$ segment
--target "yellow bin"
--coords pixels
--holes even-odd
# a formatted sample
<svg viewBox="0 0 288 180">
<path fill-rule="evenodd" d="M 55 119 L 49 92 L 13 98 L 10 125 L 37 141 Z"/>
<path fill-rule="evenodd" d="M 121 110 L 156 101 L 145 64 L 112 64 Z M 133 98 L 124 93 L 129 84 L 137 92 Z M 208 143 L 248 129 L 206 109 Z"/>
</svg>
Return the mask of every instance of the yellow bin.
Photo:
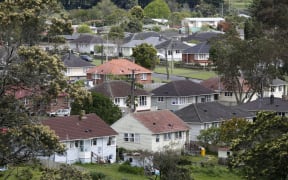
<svg viewBox="0 0 288 180">
<path fill-rule="evenodd" d="M 201 156 L 203 156 L 204 158 L 206 151 L 205 153 L 205 148 L 201 147 Z"/>
</svg>

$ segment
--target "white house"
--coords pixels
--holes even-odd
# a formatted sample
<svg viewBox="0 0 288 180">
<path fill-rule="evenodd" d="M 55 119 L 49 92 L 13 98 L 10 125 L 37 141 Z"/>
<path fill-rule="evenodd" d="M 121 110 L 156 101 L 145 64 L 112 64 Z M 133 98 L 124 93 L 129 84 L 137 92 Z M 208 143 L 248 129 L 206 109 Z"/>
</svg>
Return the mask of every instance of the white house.
<svg viewBox="0 0 288 180">
<path fill-rule="evenodd" d="M 121 109 L 123 114 L 129 113 L 131 109 L 128 105 L 127 107 L 127 102 L 129 98 L 132 93 L 131 88 L 131 84 L 124 81 L 117 80 L 114 80 L 110 81 L 106 81 L 101 84 L 97 85 L 89 90 L 92 92 L 95 92 L 100 93 L 110 98 L 113 102 L 116 105 Z M 146 111 L 151 109 L 151 94 L 148 92 L 138 87 L 135 87 L 133 91 L 137 106 L 136 105 L 135 111 Z"/>
<path fill-rule="evenodd" d="M 175 114 L 179 117 L 190 126 L 190 140 L 194 141 L 198 141 L 196 137 L 200 135 L 200 131 L 203 130 L 207 129 L 211 127 L 219 127 L 223 121 L 229 120 L 233 118 L 244 118 L 248 120 L 252 120 L 254 116 L 253 113 L 251 113 L 247 110 L 236 108 L 232 106 L 225 106 L 217 102 L 209 102 L 205 103 L 193 104 L 186 107 L 175 112 Z"/>
<path fill-rule="evenodd" d="M 167 148 L 177 150 L 183 149 L 185 143 L 189 142 L 189 127 L 177 116 L 168 110 L 161 110 L 157 111 L 148 111 L 133 113 L 128 114 L 117 121 L 111 126 L 118 134 L 117 139 L 117 145 L 126 149 L 134 151 L 139 150 L 145 150 L 151 152 L 157 152 L 165 150 Z"/>
<path fill-rule="evenodd" d="M 220 21 L 225 21 L 225 19 L 220 17 L 200 17 L 202 18 L 196 17 L 198 18 L 184 18 L 181 22 L 182 27 L 184 27 L 186 33 L 191 34 L 191 32 L 195 32 L 199 31 L 201 27 L 206 26 L 211 26 L 215 29 Z"/>
<path fill-rule="evenodd" d="M 94 162 L 99 162 L 99 161 L 112 163 L 116 161 L 116 137 L 117 133 L 99 117 L 95 114 L 88 114 L 80 116 L 75 115 L 64 117 L 58 117 L 52 118 L 42 121 L 42 125 L 49 126 L 50 129 L 54 131 L 59 138 L 60 142 L 65 145 L 66 149 L 66 153 L 62 155 L 58 154 L 55 154 L 49 158 L 56 162 L 71 164 L 77 162 L 87 163 Z"/>
</svg>

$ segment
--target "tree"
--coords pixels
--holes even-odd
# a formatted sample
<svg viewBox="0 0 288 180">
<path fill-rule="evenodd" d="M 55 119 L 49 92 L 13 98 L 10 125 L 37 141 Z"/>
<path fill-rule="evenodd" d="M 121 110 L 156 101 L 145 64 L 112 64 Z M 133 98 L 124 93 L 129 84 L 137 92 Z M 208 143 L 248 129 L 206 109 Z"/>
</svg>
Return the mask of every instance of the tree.
<svg viewBox="0 0 288 180">
<path fill-rule="evenodd" d="M 84 98 L 86 99 L 82 102 L 73 102 L 72 105 L 71 113 L 74 114 L 80 114 L 83 109 L 87 113 L 94 113 L 96 114 L 108 124 L 112 124 L 116 121 L 122 117 L 122 113 L 118 106 L 113 103 L 109 98 L 101 94 L 95 92 L 91 92 L 91 97 Z"/>
<path fill-rule="evenodd" d="M 164 18 L 168 19 L 170 16 L 171 12 L 165 0 L 153 0 L 152 2 L 147 5 L 144 9 L 144 14 L 146 17 L 153 18 Z"/>
<path fill-rule="evenodd" d="M 146 43 L 142 43 L 144 44 L 139 45 L 134 48 L 133 47 L 133 52 L 132 57 L 136 58 L 135 59 L 135 62 L 140 65 L 146 68 L 150 69 L 154 69 L 156 65 L 159 61 L 159 60 L 157 57 L 157 51 L 153 46 Z"/>
<path fill-rule="evenodd" d="M 80 25 L 77 29 L 77 32 L 80 33 L 92 33 L 94 32 L 90 29 L 89 25 L 85 24 Z"/>
<path fill-rule="evenodd" d="M 56 0 L 51 0 L 47 1 L 41 0 L 28 0 L 26 1 L 6 1 L 0 3 L 0 19 L 1 29 L 0 38 L 3 44 L 0 49 L 0 63 L 2 68 L 0 72 L 0 126 L 1 130 L 0 137 L 1 141 L 0 156 L 0 164 L 15 164 L 24 163 L 34 158 L 38 155 L 50 155 L 54 153 L 60 153 L 64 150 L 54 133 L 41 125 L 38 118 L 41 108 L 51 101 L 51 99 L 57 97 L 58 93 L 68 91 L 69 87 L 63 73 L 65 69 L 63 64 L 57 55 L 45 51 L 38 47 L 32 45 L 38 43 L 42 36 L 45 29 L 49 28 L 51 37 L 70 30 L 69 25 L 66 20 L 61 21 L 61 19 L 53 20 L 54 16 L 60 10 Z M 20 89 L 29 92 L 29 97 L 33 105 L 32 109 L 27 109 L 22 100 L 18 99 L 14 96 Z M 34 111 L 36 116 L 30 116 L 30 111 Z M 56 29 L 55 22 L 58 26 L 65 29 Z M 21 46 L 23 43 L 30 46 Z M 49 25 L 45 22 L 52 22 Z M 63 26 L 60 25 L 63 21 Z"/>
<path fill-rule="evenodd" d="M 191 172 L 186 168 L 179 165 L 181 160 L 181 158 L 180 154 L 177 154 L 177 152 L 170 150 L 165 150 L 164 152 L 160 152 L 154 153 L 153 158 L 153 163 L 154 167 L 160 171 L 160 179 L 163 180 L 172 180 L 179 179 L 192 180 L 191 176 Z"/>
<path fill-rule="evenodd" d="M 277 70 L 280 64 L 278 50 L 281 49 L 277 43 L 270 39 L 262 38 L 255 39 L 252 41 L 241 40 L 235 30 L 232 27 L 225 35 L 211 41 L 210 58 L 216 67 L 216 69 L 220 76 L 222 81 L 227 89 L 234 92 L 237 103 L 240 104 L 246 101 L 250 101 L 253 96 L 258 93 L 258 94 L 262 95 L 263 89 L 269 86 L 269 84 L 275 77 L 279 76 L 279 72 Z"/>
<path fill-rule="evenodd" d="M 135 6 L 131 9 L 130 10 L 130 14 L 131 16 L 136 18 L 137 20 L 142 21 L 144 17 L 144 10 L 139 6 Z"/>
<path fill-rule="evenodd" d="M 288 118 L 285 116 L 279 116 L 272 112 L 259 112 L 254 123 L 248 125 L 245 129 L 244 134 L 235 140 L 233 142 L 232 146 L 233 156 L 231 157 L 230 164 L 231 168 L 239 169 L 243 171 L 243 175 L 248 179 L 261 179 L 265 180 L 272 179 L 280 179 L 284 180 L 288 178 L 288 162 L 287 160 L 288 156 L 287 152 L 288 148 Z"/>
<path fill-rule="evenodd" d="M 200 131 L 200 135 L 196 137 L 198 138 L 197 139 L 205 144 L 211 144 L 218 145 L 220 142 L 220 128 L 216 127 L 210 127 L 210 128 L 203 130 Z"/>
</svg>

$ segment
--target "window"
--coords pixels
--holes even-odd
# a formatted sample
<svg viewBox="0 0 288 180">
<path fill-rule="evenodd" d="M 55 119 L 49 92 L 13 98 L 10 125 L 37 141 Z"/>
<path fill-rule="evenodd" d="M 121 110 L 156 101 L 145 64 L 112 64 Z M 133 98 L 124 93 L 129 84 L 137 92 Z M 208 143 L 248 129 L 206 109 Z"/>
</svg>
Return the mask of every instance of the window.
<svg viewBox="0 0 288 180">
<path fill-rule="evenodd" d="M 139 99 L 139 106 L 147 106 L 147 97 L 145 96 L 140 96 Z"/>
<path fill-rule="evenodd" d="M 275 87 L 271 87 L 271 92 L 275 92 Z"/>
<path fill-rule="evenodd" d="M 157 100 L 159 102 L 164 102 L 164 97 L 158 97 Z"/>
<path fill-rule="evenodd" d="M 83 152 L 84 150 L 84 141 L 82 140 L 81 139 L 80 144 L 79 148 L 80 146 L 80 151 Z"/>
<path fill-rule="evenodd" d="M 64 103 L 67 104 L 69 103 L 69 98 L 70 97 L 66 96 L 64 98 Z"/>
<path fill-rule="evenodd" d="M 164 139 L 165 141 L 170 140 L 171 140 L 171 133 L 165 133 L 164 135 Z"/>
<path fill-rule="evenodd" d="M 74 143 L 72 142 L 70 142 L 70 148 L 74 148 Z"/>
<path fill-rule="evenodd" d="M 170 50 L 168 50 L 168 55 L 172 55 L 172 51 Z"/>
<path fill-rule="evenodd" d="M 282 90 L 282 86 L 279 86 L 278 89 L 280 93 Z"/>
<path fill-rule="evenodd" d="M 178 54 L 180 53 L 180 50 L 177 50 L 175 51 L 177 55 Z"/>
<path fill-rule="evenodd" d="M 108 146 L 115 145 L 116 144 L 115 137 L 114 136 L 110 136 L 107 143 Z"/>
<path fill-rule="evenodd" d="M 147 75 L 148 74 L 145 73 L 141 74 L 141 80 L 147 80 Z"/>
<path fill-rule="evenodd" d="M 189 102 L 189 98 L 187 97 L 178 97 L 180 98 L 174 97 L 176 98 L 172 98 L 171 103 L 172 101 L 172 105 L 178 105 L 187 104 Z"/>
<path fill-rule="evenodd" d="M 96 146 L 97 144 L 97 139 L 95 138 L 96 139 L 92 139 L 91 144 L 92 146 Z"/>
<path fill-rule="evenodd" d="M 26 105 L 30 104 L 29 103 L 29 99 L 28 98 L 24 98 L 23 100 L 23 104 Z"/>
<path fill-rule="evenodd" d="M 178 105 L 178 98 L 172 98 L 171 101 L 172 105 Z"/>
<path fill-rule="evenodd" d="M 205 102 L 211 102 L 211 96 L 210 95 L 206 95 L 205 98 Z"/>
<path fill-rule="evenodd" d="M 231 92 L 226 92 L 225 91 L 224 96 L 233 96 L 233 93 Z"/>
<path fill-rule="evenodd" d="M 71 73 L 71 69 L 69 68 L 66 69 L 66 74 L 70 74 Z"/>
<path fill-rule="evenodd" d="M 114 104 L 119 105 L 120 105 L 120 98 L 115 98 L 114 100 Z"/>
<path fill-rule="evenodd" d="M 83 73 L 86 73 L 88 69 L 87 67 L 83 67 Z"/>
<path fill-rule="evenodd" d="M 159 142 L 160 140 L 160 135 L 158 133 L 156 136 L 156 142 Z"/>
<path fill-rule="evenodd" d="M 124 133 L 124 140 L 125 142 L 129 142 L 140 143 L 140 134 L 134 133 Z"/>
<path fill-rule="evenodd" d="M 175 132 L 175 139 L 182 139 L 182 132 L 180 130 L 179 132 Z"/>
<path fill-rule="evenodd" d="M 79 141 L 75 141 L 75 147 L 78 148 L 79 146 Z"/>
<path fill-rule="evenodd" d="M 101 79 L 101 78 L 100 74 L 93 74 L 93 79 Z"/>
</svg>

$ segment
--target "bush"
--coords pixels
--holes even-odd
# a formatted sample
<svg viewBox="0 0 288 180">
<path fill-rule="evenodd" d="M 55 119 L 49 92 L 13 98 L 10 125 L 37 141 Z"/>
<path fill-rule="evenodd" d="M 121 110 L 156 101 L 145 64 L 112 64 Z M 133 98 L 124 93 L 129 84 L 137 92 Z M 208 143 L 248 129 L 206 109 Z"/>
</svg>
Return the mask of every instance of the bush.
<svg viewBox="0 0 288 180">
<path fill-rule="evenodd" d="M 92 179 L 93 180 L 104 180 L 106 176 L 104 173 L 98 172 L 91 172 L 90 175 Z"/>
<path fill-rule="evenodd" d="M 122 164 L 121 164 L 118 169 L 119 172 L 122 172 L 131 174 L 140 175 L 144 175 L 144 169 L 140 167 L 133 167 L 128 164 L 126 162 Z"/>
</svg>

